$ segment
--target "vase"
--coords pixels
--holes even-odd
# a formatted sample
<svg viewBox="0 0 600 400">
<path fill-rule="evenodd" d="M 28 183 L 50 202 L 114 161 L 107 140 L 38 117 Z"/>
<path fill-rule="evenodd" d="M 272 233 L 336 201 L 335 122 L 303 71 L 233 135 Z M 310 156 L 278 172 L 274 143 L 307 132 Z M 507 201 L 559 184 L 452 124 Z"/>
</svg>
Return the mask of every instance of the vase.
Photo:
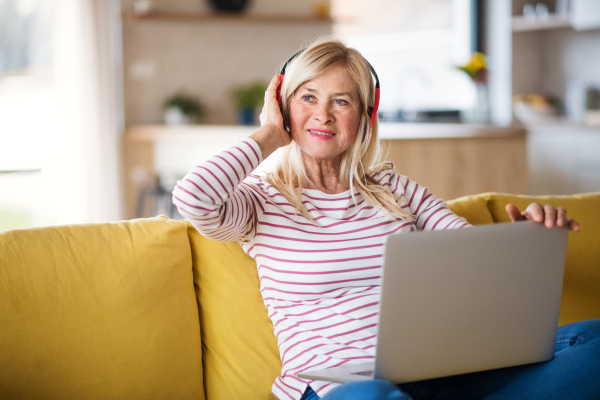
<svg viewBox="0 0 600 400">
<path fill-rule="evenodd" d="M 254 125 L 255 119 L 255 109 L 253 108 L 242 108 L 238 110 L 238 123 L 241 125 Z"/>
<path fill-rule="evenodd" d="M 487 83 L 475 82 L 476 90 L 476 97 L 473 112 L 473 119 L 472 117 L 474 123 L 486 124 L 490 122 L 490 114 L 489 95 Z"/>
<path fill-rule="evenodd" d="M 165 110 L 164 115 L 164 121 L 166 125 L 186 125 L 191 123 L 190 118 L 184 114 L 179 108 L 174 107 L 170 107 Z"/>
</svg>

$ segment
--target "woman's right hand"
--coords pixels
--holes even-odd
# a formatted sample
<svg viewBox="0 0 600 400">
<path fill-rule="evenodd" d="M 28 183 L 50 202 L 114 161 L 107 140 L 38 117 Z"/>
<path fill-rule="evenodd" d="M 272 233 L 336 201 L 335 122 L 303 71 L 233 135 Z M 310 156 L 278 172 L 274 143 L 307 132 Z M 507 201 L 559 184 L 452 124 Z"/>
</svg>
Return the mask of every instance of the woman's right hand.
<svg viewBox="0 0 600 400">
<path fill-rule="evenodd" d="M 277 88 L 280 82 L 279 75 L 275 75 L 271 81 L 265 93 L 265 102 L 260 116 L 261 128 L 252 135 L 250 137 L 258 143 L 263 154 L 263 158 L 266 158 L 265 153 L 270 154 L 278 148 L 288 145 L 291 141 L 291 137 L 284 127 L 283 118 L 277 97 Z"/>
</svg>

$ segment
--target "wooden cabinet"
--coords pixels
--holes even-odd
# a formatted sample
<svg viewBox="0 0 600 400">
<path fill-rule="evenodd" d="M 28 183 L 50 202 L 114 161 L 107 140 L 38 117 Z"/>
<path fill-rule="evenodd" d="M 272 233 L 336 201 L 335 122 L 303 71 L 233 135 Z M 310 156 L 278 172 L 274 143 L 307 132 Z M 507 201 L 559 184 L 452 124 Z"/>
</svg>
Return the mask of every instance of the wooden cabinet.
<svg viewBox="0 0 600 400">
<path fill-rule="evenodd" d="M 428 186 L 434 195 L 448 200 L 467 195 L 493 191 L 518 194 L 528 194 L 528 181 L 525 136 L 512 136 L 510 137 L 477 137 L 389 140 L 389 160 L 394 162 L 396 171 L 411 178 L 420 184 Z"/>
</svg>

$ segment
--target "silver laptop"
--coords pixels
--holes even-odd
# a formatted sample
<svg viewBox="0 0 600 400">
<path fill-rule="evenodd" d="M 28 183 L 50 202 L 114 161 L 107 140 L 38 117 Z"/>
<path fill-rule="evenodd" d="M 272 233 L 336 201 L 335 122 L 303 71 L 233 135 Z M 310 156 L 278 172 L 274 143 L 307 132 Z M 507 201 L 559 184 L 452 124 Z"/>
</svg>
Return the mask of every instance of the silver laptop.
<svg viewBox="0 0 600 400">
<path fill-rule="evenodd" d="M 542 224 L 519 222 L 479 226 L 456 230 L 394 235 L 388 237 L 385 252 L 381 305 L 375 362 L 305 372 L 297 375 L 302 378 L 340 382 L 381 378 L 398 384 L 428 379 L 544 361 L 553 358 L 557 331 L 568 236 L 568 228 L 547 229 Z"/>
</svg>

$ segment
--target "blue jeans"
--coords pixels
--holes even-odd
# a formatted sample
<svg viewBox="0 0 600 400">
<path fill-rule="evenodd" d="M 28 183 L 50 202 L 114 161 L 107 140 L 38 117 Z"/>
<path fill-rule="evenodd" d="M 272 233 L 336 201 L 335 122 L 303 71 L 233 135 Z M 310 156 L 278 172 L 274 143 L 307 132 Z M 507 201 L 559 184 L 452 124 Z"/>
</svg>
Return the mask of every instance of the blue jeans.
<svg viewBox="0 0 600 400">
<path fill-rule="evenodd" d="M 559 327 L 554 358 L 546 362 L 499 369 L 396 385 L 383 380 L 377 380 L 346 383 L 332 390 L 324 396 L 322 400 L 428 400 L 432 399 L 445 400 L 457 399 L 464 400 L 473 400 L 477 399 L 494 400 L 506 399 L 547 400 L 600 400 L 600 319 L 579 322 Z M 320 399 L 309 386 L 301 400 Z"/>
</svg>

